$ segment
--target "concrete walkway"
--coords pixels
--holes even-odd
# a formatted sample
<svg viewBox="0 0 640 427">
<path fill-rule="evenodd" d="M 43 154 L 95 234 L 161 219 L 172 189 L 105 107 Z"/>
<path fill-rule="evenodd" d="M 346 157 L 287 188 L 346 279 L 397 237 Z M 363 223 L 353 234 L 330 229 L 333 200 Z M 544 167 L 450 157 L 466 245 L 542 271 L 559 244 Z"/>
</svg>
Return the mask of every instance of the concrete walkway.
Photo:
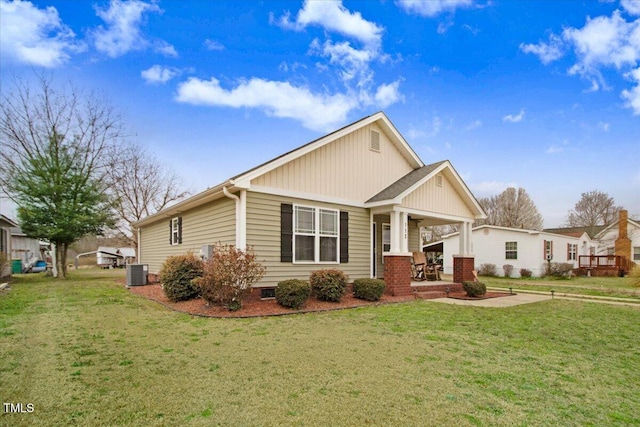
<svg viewBox="0 0 640 427">
<path fill-rule="evenodd" d="M 456 305 L 460 305 L 482 307 L 509 307 L 524 304 L 539 302 L 552 299 L 550 295 L 544 295 L 526 294 L 522 293 L 520 294 L 512 295 L 501 297 L 490 298 L 481 300 L 465 300 L 450 298 L 441 298 L 424 300 L 431 302 L 438 302 Z"/>
</svg>

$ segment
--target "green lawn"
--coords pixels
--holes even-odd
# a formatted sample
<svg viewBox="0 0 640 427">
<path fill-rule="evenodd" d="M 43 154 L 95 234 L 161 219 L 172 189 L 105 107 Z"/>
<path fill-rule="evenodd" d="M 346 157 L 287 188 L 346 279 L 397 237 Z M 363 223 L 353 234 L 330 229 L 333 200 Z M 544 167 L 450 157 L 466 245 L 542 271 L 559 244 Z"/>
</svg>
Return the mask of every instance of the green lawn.
<svg viewBox="0 0 640 427">
<path fill-rule="evenodd" d="M 37 275 L 19 276 L 9 293 L 0 294 L 0 400 L 4 403 L 33 403 L 34 413 L 1 413 L 0 425 L 159 426 L 197 425 L 246 426 L 333 426 L 550 425 L 640 425 L 640 403 L 640 308 L 558 300 L 500 309 L 459 306 L 423 301 L 322 313 L 266 318 L 242 319 L 199 318 L 177 313 L 132 294 L 114 280 L 125 272 L 88 270 L 71 273 L 71 279 L 60 283 Z"/>
<path fill-rule="evenodd" d="M 487 277 L 484 276 L 479 279 L 488 286 L 492 287 L 520 289 L 527 290 L 544 291 L 549 292 L 553 290 L 559 293 L 568 293 L 578 295 L 603 296 L 607 297 L 630 298 L 640 299 L 640 286 L 636 285 L 637 279 L 629 277 L 575 277 L 568 279 L 538 278 L 529 278 L 525 279 L 521 278 Z"/>
</svg>

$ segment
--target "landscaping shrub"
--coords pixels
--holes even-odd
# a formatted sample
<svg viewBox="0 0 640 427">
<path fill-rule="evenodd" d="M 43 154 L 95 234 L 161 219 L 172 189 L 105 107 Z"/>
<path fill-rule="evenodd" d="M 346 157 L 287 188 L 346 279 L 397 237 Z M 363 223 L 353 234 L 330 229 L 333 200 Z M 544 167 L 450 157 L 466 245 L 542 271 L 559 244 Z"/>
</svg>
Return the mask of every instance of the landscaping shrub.
<svg viewBox="0 0 640 427">
<path fill-rule="evenodd" d="M 195 281 L 200 290 L 202 298 L 209 304 L 219 304 L 232 311 L 239 310 L 242 306 L 242 299 L 245 294 L 250 291 L 252 286 L 264 277 L 266 269 L 261 263 L 257 261 L 255 253 L 250 247 L 245 251 L 238 249 L 234 246 L 217 244 L 214 249 L 213 255 L 205 262 L 203 276 Z"/>
<path fill-rule="evenodd" d="M 564 263 L 552 262 L 550 264 L 548 273 L 552 276 L 558 278 L 568 278 L 570 273 L 574 268 L 573 264 L 569 263 Z"/>
<path fill-rule="evenodd" d="M 507 278 L 511 277 L 513 270 L 513 265 L 507 264 L 505 265 L 503 265 L 504 277 L 508 277 Z"/>
<path fill-rule="evenodd" d="M 288 308 L 297 309 L 303 306 L 310 296 L 311 290 L 311 285 L 306 281 L 295 279 L 288 280 L 279 282 L 275 290 L 275 297 L 277 302 L 281 305 Z"/>
<path fill-rule="evenodd" d="M 168 299 L 174 302 L 186 300 L 194 298 L 199 295 L 199 289 L 193 282 L 193 280 L 203 275 L 203 261 L 192 253 L 182 254 L 168 257 L 163 264 L 159 273 L 159 279 L 163 290 Z"/>
<path fill-rule="evenodd" d="M 348 277 L 340 270 L 336 269 L 325 269 L 321 270 L 313 271 L 310 276 L 310 284 L 313 292 L 319 300 L 324 301 L 339 302 L 346 291 Z"/>
<path fill-rule="evenodd" d="M 378 279 L 365 279 L 356 279 L 353 284 L 353 291 L 356 298 L 362 299 L 368 301 L 378 301 L 383 294 L 386 286 L 384 280 Z"/>
<path fill-rule="evenodd" d="M 497 271 L 496 266 L 495 264 L 487 263 L 483 263 L 478 270 L 478 275 L 482 276 L 486 276 L 493 277 L 497 276 Z"/>
<path fill-rule="evenodd" d="M 477 297 L 482 296 L 486 294 L 486 286 L 484 283 L 480 282 L 468 281 L 464 281 L 462 284 L 464 289 L 469 297 Z"/>
<path fill-rule="evenodd" d="M 523 278 L 528 278 L 532 277 L 532 271 L 528 269 L 524 268 L 523 268 L 521 269 L 520 270 L 520 276 Z"/>
</svg>

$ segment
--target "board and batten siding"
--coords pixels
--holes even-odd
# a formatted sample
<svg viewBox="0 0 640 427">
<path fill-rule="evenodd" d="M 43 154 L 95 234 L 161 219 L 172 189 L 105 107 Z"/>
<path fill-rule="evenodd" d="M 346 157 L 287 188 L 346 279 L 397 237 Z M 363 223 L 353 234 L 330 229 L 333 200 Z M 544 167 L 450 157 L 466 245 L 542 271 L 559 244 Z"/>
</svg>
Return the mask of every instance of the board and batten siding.
<svg viewBox="0 0 640 427">
<path fill-rule="evenodd" d="M 357 130 L 252 180 L 250 184 L 305 193 L 318 194 L 344 199 L 364 202 L 392 183 L 412 171 L 412 167 L 375 123 Z M 380 151 L 375 151 L 370 148 L 370 136 L 372 129 L 380 134 Z"/>
<path fill-rule="evenodd" d="M 252 247 L 258 258 L 266 268 L 266 276 L 255 286 L 262 287 L 271 287 L 276 286 L 278 282 L 289 279 L 297 279 L 308 280 L 311 271 L 323 269 L 339 269 L 349 276 L 350 282 L 358 278 L 370 278 L 370 217 L 367 209 L 292 198 L 248 191 L 247 196 L 247 245 Z M 314 207 L 335 209 L 349 212 L 349 262 L 340 264 L 330 263 L 308 264 L 297 264 L 290 262 L 281 262 L 280 253 L 281 225 L 280 216 L 282 203 L 289 204 L 296 204 Z"/>
<path fill-rule="evenodd" d="M 222 198 L 172 217 L 167 217 L 142 228 L 140 245 L 142 249 L 140 263 L 148 264 L 150 273 L 157 274 L 166 258 L 172 255 L 184 254 L 190 251 L 199 254 L 202 246 L 218 243 L 227 244 L 235 244 L 235 202 L 227 198 Z M 182 216 L 182 244 L 170 245 L 169 226 L 171 219 L 177 216 Z"/>
<path fill-rule="evenodd" d="M 436 213 L 460 216 L 461 217 L 474 217 L 471 209 L 464 203 L 463 198 L 459 195 L 449 179 L 441 173 L 442 179 L 442 186 L 437 185 L 435 176 L 406 196 L 402 201 L 401 206 L 414 209 L 425 210 Z"/>
</svg>

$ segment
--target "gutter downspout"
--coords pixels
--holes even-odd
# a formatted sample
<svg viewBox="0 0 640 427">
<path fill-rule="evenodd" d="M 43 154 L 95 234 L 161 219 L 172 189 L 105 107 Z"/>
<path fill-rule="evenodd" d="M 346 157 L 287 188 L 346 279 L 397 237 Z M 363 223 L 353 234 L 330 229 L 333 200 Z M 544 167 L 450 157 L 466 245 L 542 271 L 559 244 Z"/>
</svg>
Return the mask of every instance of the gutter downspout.
<svg viewBox="0 0 640 427">
<path fill-rule="evenodd" d="M 136 263 L 139 264 L 141 263 L 141 229 L 139 226 L 137 229 L 137 252 Z"/>
<path fill-rule="evenodd" d="M 225 196 L 235 201 L 236 229 L 236 248 L 242 250 L 246 250 L 246 190 L 240 190 L 240 196 L 230 193 L 226 186 L 222 188 Z"/>
</svg>

